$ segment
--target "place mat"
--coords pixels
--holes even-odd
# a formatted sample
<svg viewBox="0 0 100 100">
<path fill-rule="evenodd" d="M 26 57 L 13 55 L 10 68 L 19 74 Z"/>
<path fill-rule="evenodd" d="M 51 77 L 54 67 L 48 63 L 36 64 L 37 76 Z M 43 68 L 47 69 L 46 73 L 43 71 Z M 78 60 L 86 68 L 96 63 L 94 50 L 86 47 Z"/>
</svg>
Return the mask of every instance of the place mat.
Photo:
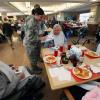
<svg viewBox="0 0 100 100">
<path fill-rule="evenodd" d="M 83 79 L 79 78 L 73 74 L 72 69 L 69 69 L 70 73 L 71 71 L 72 76 L 77 82 L 81 82 L 85 80 L 88 80 L 94 78 L 98 76 L 100 76 L 100 74 L 94 73 L 91 71 L 92 73 L 92 77 L 88 79 Z"/>
</svg>

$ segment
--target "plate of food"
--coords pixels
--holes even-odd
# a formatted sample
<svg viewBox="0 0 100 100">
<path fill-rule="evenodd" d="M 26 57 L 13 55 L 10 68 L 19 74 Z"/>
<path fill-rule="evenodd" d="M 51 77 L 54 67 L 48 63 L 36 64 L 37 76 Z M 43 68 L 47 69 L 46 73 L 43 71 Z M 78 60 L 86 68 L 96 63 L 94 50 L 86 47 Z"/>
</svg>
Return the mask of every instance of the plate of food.
<svg viewBox="0 0 100 100">
<path fill-rule="evenodd" d="M 44 57 L 44 62 L 51 64 L 56 62 L 56 57 L 52 55 L 48 55 Z"/>
<path fill-rule="evenodd" d="M 76 67 L 75 69 L 74 67 L 72 71 L 75 76 L 81 79 L 88 79 L 92 77 L 92 72 L 86 68 L 82 68 Z"/>
<path fill-rule="evenodd" d="M 87 51 L 86 54 L 87 55 L 94 58 L 99 58 L 100 56 L 95 52 L 91 51 Z"/>
</svg>

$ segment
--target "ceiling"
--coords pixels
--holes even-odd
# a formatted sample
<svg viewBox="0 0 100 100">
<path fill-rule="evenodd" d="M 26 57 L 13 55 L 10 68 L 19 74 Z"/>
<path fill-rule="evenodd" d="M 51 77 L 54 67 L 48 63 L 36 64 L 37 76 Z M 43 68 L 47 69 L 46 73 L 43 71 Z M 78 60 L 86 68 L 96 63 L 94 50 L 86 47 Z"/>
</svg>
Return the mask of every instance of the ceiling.
<svg viewBox="0 0 100 100">
<path fill-rule="evenodd" d="M 42 7 L 46 14 L 57 13 L 55 12 L 66 11 L 76 11 L 78 12 L 88 10 L 90 9 L 90 6 L 89 6 L 92 1 L 93 3 L 93 0 L 4 0 L 4 3 L 3 1 L 1 2 L 0 0 L 0 13 L 2 14 L 6 14 L 7 12 L 7 15 L 18 15 L 29 14 L 31 13 L 31 9 L 33 9 L 35 4 L 40 4 L 41 8 Z M 30 7 L 27 7 L 26 2 L 28 2 L 28 6 Z M 96 0 L 96 1 L 100 1 L 100 0 Z"/>
</svg>

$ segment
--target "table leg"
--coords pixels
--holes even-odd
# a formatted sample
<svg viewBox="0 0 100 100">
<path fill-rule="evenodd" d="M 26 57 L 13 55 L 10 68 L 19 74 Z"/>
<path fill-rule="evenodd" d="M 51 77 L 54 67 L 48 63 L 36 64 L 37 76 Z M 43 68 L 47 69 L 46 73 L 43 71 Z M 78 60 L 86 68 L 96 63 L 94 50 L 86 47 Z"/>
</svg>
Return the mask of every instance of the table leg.
<svg viewBox="0 0 100 100">
<path fill-rule="evenodd" d="M 65 95 L 67 96 L 68 100 L 76 100 L 74 98 L 68 89 L 67 88 L 63 90 Z"/>
</svg>

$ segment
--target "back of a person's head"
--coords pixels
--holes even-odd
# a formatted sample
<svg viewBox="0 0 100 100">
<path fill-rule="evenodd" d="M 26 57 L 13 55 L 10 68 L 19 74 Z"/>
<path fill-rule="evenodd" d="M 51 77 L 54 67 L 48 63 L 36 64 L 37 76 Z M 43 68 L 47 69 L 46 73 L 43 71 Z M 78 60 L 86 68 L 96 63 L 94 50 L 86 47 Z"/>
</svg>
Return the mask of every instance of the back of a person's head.
<svg viewBox="0 0 100 100">
<path fill-rule="evenodd" d="M 40 5 L 39 4 L 35 4 L 34 7 L 34 9 L 39 8 L 40 8 Z"/>
<path fill-rule="evenodd" d="M 44 15 L 44 13 L 43 9 L 39 7 L 40 8 L 33 9 L 32 11 L 32 15 Z"/>
<path fill-rule="evenodd" d="M 4 21 L 8 21 L 8 20 L 5 16 Z"/>
</svg>

